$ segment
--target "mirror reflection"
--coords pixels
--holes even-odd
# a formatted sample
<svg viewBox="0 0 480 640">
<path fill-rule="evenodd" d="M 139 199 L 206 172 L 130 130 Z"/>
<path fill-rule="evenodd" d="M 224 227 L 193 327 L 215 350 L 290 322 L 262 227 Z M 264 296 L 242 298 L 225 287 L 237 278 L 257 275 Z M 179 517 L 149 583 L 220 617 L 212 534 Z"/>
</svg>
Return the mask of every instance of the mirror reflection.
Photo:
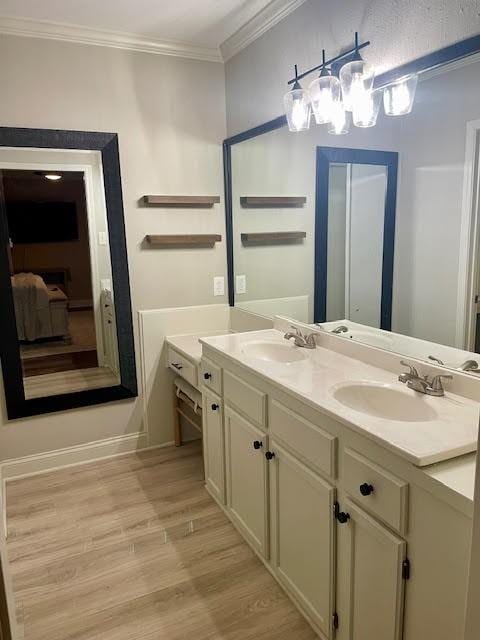
<svg viewBox="0 0 480 640">
<path fill-rule="evenodd" d="M 478 298 L 480 293 L 479 226 L 477 201 L 480 103 L 479 62 L 473 58 L 420 75 L 414 109 L 410 115 L 393 118 L 381 113 L 375 127 L 362 129 L 352 128 L 348 135 L 330 135 L 326 126 L 313 126 L 307 131 L 292 133 L 285 127 L 240 142 L 232 147 L 232 198 L 235 305 L 264 316 L 283 315 L 308 323 L 316 323 L 346 339 L 353 339 L 427 361 L 441 362 L 448 367 L 480 374 L 480 342 Z M 398 163 L 398 183 L 389 182 L 388 164 L 334 156 L 338 152 L 396 155 Z M 319 162 L 319 150 L 330 150 L 327 171 Z"/>
<path fill-rule="evenodd" d="M 97 193 L 94 177 L 81 170 L 53 169 L 47 165 L 43 168 L 2 169 L 3 195 L 10 241 L 9 258 L 15 315 L 23 375 L 25 399 L 29 399 L 119 384 L 119 371 L 110 257 L 105 209 Z"/>
<path fill-rule="evenodd" d="M 333 163 L 330 168 L 328 199 L 328 235 L 326 301 L 326 320 L 336 320 L 342 318 L 348 318 L 356 322 L 378 328 L 381 324 L 381 307 L 383 256 L 384 218 L 387 174 L 385 166 L 347 163 L 345 164 Z"/>
</svg>

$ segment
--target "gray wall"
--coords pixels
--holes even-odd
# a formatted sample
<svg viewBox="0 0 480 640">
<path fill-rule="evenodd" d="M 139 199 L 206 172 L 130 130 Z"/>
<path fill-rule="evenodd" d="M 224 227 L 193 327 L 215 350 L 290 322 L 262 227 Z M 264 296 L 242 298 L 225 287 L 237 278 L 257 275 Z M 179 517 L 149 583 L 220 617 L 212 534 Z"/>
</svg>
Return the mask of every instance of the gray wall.
<svg viewBox="0 0 480 640">
<path fill-rule="evenodd" d="M 2 126 L 52 128 L 117 132 L 119 136 L 127 242 L 138 358 L 137 310 L 225 302 L 226 298 L 213 297 L 213 275 L 226 275 L 224 243 L 208 250 L 158 251 L 143 248 L 142 242 L 146 233 L 224 233 L 223 184 L 221 143 L 225 135 L 225 109 L 224 70 L 222 65 L 157 55 L 134 53 L 116 49 L 18 37 L 0 38 L 0 84 L 2 91 L 0 118 Z M 3 391 L 0 384 L 0 458 L 4 459 L 43 452 L 135 432 L 142 429 L 142 400 L 122 402 L 7 423 Z M 212 210 L 194 211 L 140 208 L 138 199 L 146 193 L 173 194 L 222 194 L 222 204 Z"/>
<path fill-rule="evenodd" d="M 301 70 L 319 64 L 323 47 L 329 56 L 335 55 L 353 42 L 354 32 L 359 31 L 362 39 L 372 41 L 364 57 L 381 71 L 389 69 L 437 49 L 480 32 L 480 19 L 478 3 L 474 0 L 380 0 L 310 0 L 230 60 L 226 66 L 228 130 L 231 135 L 278 116 L 282 111 L 282 98 L 296 62 Z"/>
</svg>

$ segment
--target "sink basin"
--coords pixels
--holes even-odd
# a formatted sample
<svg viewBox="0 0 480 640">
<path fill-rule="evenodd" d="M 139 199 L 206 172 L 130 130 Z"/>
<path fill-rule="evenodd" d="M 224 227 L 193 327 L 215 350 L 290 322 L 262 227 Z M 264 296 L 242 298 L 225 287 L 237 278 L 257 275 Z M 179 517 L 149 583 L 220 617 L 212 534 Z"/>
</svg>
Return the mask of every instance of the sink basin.
<svg viewBox="0 0 480 640">
<path fill-rule="evenodd" d="M 426 396 L 419 395 L 412 391 L 408 393 L 387 384 L 364 382 L 341 384 L 334 388 L 333 396 L 338 402 L 356 411 L 372 416 L 389 420 L 407 422 L 425 422 L 438 419 L 438 415 L 435 409 L 428 402 Z"/>
<path fill-rule="evenodd" d="M 299 348 L 287 343 L 283 344 L 274 342 L 258 342 L 250 342 L 243 345 L 242 350 L 245 355 L 261 360 L 272 362 L 285 363 L 291 363 L 300 361 L 306 359 L 307 355 Z"/>
</svg>

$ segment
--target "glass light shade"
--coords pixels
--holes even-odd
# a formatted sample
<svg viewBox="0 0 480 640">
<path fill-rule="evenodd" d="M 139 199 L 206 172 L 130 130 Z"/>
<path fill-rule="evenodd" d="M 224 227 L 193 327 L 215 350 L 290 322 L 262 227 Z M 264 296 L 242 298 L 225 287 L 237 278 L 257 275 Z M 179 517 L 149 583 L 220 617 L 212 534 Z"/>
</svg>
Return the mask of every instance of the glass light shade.
<svg viewBox="0 0 480 640">
<path fill-rule="evenodd" d="M 374 69 L 362 60 L 355 60 L 344 65 L 340 70 L 339 76 L 343 95 L 343 99 L 346 111 L 352 111 L 357 101 L 361 100 L 365 94 L 372 90 L 375 76 Z"/>
<path fill-rule="evenodd" d="M 296 132 L 308 129 L 310 125 L 311 111 L 311 106 L 309 94 L 306 90 L 299 88 L 286 93 L 284 97 L 284 104 L 289 130 L 293 132 Z"/>
<path fill-rule="evenodd" d="M 377 121 L 381 102 L 383 95 L 381 88 L 364 94 L 361 99 L 356 100 L 352 113 L 353 122 L 356 127 L 366 128 L 375 126 Z"/>
<path fill-rule="evenodd" d="M 391 116 L 407 115 L 412 111 L 416 90 L 418 79 L 418 75 L 411 75 L 385 87 L 383 91 L 384 107 L 385 114 Z"/>
<path fill-rule="evenodd" d="M 330 123 L 332 119 L 334 110 L 341 100 L 342 96 L 340 81 L 334 76 L 325 75 L 314 80 L 311 84 L 309 90 L 312 108 L 315 118 L 317 124 L 323 124 Z"/>
<path fill-rule="evenodd" d="M 350 115 L 345 109 L 343 102 L 339 101 L 335 106 L 334 111 L 333 109 L 330 125 L 328 129 L 328 133 L 334 135 L 344 135 L 349 133 L 350 127 Z"/>
</svg>

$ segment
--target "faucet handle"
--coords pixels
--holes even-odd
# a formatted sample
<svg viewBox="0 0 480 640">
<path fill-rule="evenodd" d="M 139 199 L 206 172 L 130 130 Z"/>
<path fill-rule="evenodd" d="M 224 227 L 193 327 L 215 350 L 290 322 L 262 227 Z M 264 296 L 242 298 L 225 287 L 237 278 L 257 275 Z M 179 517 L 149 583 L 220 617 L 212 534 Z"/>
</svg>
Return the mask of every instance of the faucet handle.
<svg viewBox="0 0 480 640">
<path fill-rule="evenodd" d="M 433 378 L 430 386 L 432 390 L 437 391 L 441 391 L 445 390 L 443 388 L 442 379 L 453 379 L 453 376 L 449 374 L 441 374 L 443 375 L 438 375 Z"/>
<path fill-rule="evenodd" d="M 418 371 L 417 370 L 414 366 L 409 363 L 405 361 L 401 360 L 400 363 L 401 365 L 409 368 L 409 374 L 414 377 L 419 377 Z"/>
<path fill-rule="evenodd" d="M 295 332 L 297 336 L 301 336 L 303 335 L 299 328 L 293 325 L 291 325 L 291 330 L 292 328 Z"/>
</svg>

